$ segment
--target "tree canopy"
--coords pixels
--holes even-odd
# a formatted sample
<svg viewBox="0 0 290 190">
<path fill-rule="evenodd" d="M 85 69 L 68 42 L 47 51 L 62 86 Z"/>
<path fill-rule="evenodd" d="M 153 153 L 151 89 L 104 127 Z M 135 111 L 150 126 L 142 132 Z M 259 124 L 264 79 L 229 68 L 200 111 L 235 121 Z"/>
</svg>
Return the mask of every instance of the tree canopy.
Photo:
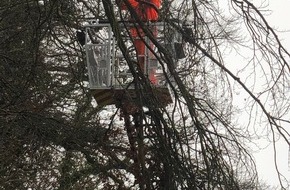
<svg viewBox="0 0 290 190">
<path fill-rule="evenodd" d="M 247 0 L 230 0 L 222 2 L 213 1 L 163 0 L 159 13 L 161 21 L 181 36 L 185 57 L 179 60 L 161 43 L 156 40 L 147 25 L 142 23 L 134 9 L 121 10 L 114 0 L 11 0 L 0 2 L 0 175 L 0 189 L 210 189 L 263 189 L 260 183 L 251 149 L 251 143 L 257 138 L 272 138 L 272 144 L 275 149 L 277 138 L 281 139 L 289 144 L 289 95 L 289 54 L 274 28 L 268 23 L 264 14 L 266 7 Z M 114 35 L 133 77 L 139 104 L 138 113 L 127 116 L 114 106 L 98 107 L 88 87 L 88 77 L 84 47 L 77 40 L 76 32 L 83 29 L 85 24 L 97 19 L 106 20 L 112 25 Z M 149 81 L 138 69 L 134 60 L 128 53 L 131 49 L 126 42 L 118 22 L 132 19 L 140 25 L 157 50 L 155 56 L 164 70 L 166 80 L 173 102 L 165 108 L 158 100 Z M 243 103 L 248 116 L 244 124 L 236 118 L 242 117 L 240 109 L 235 106 L 235 91 L 237 90 L 247 95 Z M 286 190 L 289 186 L 287 180 L 277 169 L 281 187 Z M 234 60 L 229 59 L 229 53 L 245 58 Z"/>
</svg>

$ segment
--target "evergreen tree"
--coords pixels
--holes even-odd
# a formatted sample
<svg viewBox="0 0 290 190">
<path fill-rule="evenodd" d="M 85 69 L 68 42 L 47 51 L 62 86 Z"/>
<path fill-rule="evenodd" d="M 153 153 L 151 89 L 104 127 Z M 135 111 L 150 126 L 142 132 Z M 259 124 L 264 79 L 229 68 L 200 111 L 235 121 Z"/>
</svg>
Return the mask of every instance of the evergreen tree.
<svg viewBox="0 0 290 190">
<path fill-rule="evenodd" d="M 177 31 L 182 38 L 185 57 L 178 61 L 164 44 L 158 42 L 137 16 L 133 8 L 122 12 L 115 2 L 108 0 L 97 1 L 87 0 L 25 0 L 0 1 L 0 167 L 0 189 L 173 189 L 263 189 L 259 184 L 254 161 L 247 143 L 252 140 L 250 126 L 241 126 L 233 122 L 240 112 L 233 105 L 233 86 L 237 86 L 249 95 L 248 109 L 254 119 L 254 111 L 261 112 L 266 121 L 258 126 L 262 128 L 269 128 L 274 140 L 278 134 L 289 144 L 289 134 L 286 129 L 289 100 L 286 91 L 289 83 L 288 64 L 289 54 L 280 41 L 275 31 L 267 22 L 261 9 L 248 1 L 231 0 L 227 5 L 233 12 L 222 12 L 217 1 L 164 1 L 160 10 L 160 19 L 168 28 L 168 37 L 171 31 Z M 76 35 L 90 19 L 107 20 L 111 25 L 119 46 L 134 78 L 133 82 L 138 94 L 136 104 L 138 112 L 128 115 L 113 106 L 97 107 L 88 87 L 88 78 L 85 51 Z M 125 21 L 131 18 L 138 22 L 157 49 L 156 57 L 161 65 L 168 68 L 165 72 L 165 78 L 172 95 L 173 103 L 166 107 L 160 104 L 147 77 L 142 74 L 131 57 L 126 54 L 129 48 L 117 21 Z M 250 88 L 246 78 L 237 75 L 228 64 L 223 49 L 227 46 L 234 50 L 244 45 L 248 46 L 254 57 L 242 67 L 249 73 L 248 78 L 262 83 L 262 89 Z M 246 40 L 238 32 L 241 28 L 249 33 Z M 282 189 L 286 189 L 287 185 L 278 171 Z M 261 79 L 254 76 L 263 70 L 264 74 Z"/>
</svg>

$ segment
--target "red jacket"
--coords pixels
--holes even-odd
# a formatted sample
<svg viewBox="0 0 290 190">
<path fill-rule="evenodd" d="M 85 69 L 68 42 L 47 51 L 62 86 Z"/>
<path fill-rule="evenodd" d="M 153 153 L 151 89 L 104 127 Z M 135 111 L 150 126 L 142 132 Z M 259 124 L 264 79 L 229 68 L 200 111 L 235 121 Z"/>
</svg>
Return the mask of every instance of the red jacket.
<svg viewBox="0 0 290 190">
<path fill-rule="evenodd" d="M 161 4 L 161 0 L 127 0 L 130 4 L 136 11 L 136 13 L 140 18 L 141 20 L 148 21 L 154 21 L 158 20 L 158 9 L 160 8 Z M 122 10 L 126 10 L 128 8 L 123 4 L 125 3 L 122 3 L 121 8 Z"/>
</svg>

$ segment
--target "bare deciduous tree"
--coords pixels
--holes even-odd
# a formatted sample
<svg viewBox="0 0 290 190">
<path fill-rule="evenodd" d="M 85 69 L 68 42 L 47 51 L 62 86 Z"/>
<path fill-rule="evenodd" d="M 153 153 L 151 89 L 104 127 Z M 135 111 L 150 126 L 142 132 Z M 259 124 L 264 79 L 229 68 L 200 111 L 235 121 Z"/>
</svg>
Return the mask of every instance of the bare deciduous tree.
<svg viewBox="0 0 290 190">
<path fill-rule="evenodd" d="M 260 189 L 254 161 L 248 146 L 251 141 L 251 126 L 242 126 L 234 122 L 240 111 L 233 104 L 233 87 L 238 87 L 249 95 L 248 109 L 253 122 L 255 111 L 260 112 L 263 123 L 256 122 L 259 128 L 268 128 L 275 144 L 276 135 L 280 136 L 289 144 L 289 134 L 284 126 L 290 122 L 287 117 L 289 106 L 287 95 L 289 80 L 289 54 L 283 45 L 274 29 L 268 24 L 259 7 L 248 1 L 229 0 L 225 5 L 230 11 L 222 10 L 221 3 L 210 1 L 164 1 L 160 10 L 160 20 L 168 26 L 169 31 L 176 31 L 182 38 L 185 58 L 177 60 L 164 44 L 158 42 L 147 26 L 137 16 L 134 9 L 130 8 L 124 13 L 113 1 L 107 0 L 98 1 L 52 0 L 30 0 L 23 2 L 14 0 L 0 3 L 0 61 L 0 135 L 0 163 L 1 167 L 0 187 L 4 189 L 189 189 Z M 84 50 L 77 42 L 75 32 L 91 19 L 107 19 L 110 23 L 119 46 L 134 78 L 134 84 L 137 91 L 138 112 L 129 116 L 110 106 L 97 110 L 93 103 L 93 98 L 89 92 Z M 140 25 L 157 50 L 155 55 L 164 70 L 165 78 L 172 95 L 173 103 L 166 107 L 160 104 L 148 79 L 140 71 L 128 53 L 128 47 L 123 36 L 129 33 L 120 29 L 119 22 L 129 18 Z M 240 63 L 228 63 L 224 52 L 238 50 L 246 46 L 252 55 L 250 59 Z M 282 188 L 286 189 L 288 184 L 284 182 L 281 174 L 277 171 Z M 232 69 L 232 64 L 240 64 L 242 69 L 238 71 Z M 242 75 L 244 70 L 248 76 Z M 254 84 L 259 84 L 258 89 Z"/>
</svg>

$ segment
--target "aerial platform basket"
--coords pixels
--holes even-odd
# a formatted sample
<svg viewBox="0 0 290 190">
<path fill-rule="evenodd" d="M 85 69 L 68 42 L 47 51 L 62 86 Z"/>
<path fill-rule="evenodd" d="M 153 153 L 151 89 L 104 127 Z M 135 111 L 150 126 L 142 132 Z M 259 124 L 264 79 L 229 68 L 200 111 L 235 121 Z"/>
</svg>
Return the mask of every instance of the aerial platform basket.
<svg viewBox="0 0 290 190">
<path fill-rule="evenodd" d="M 89 86 L 92 94 L 100 107 L 113 104 L 118 105 L 121 97 L 132 99 L 133 102 L 136 97 L 136 91 L 133 84 L 133 77 L 129 70 L 129 67 L 116 44 L 116 40 L 113 35 L 112 29 L 109 23 L 96 21 L 96 22 L 85 26 L 86 40 L 85 44 L 87 65 L 89 81 Z M 144 63 L 145 67 L 144 72 L 145 76 L 153 75 L 156 80 L 152 86 L 153 92 L 163 105 L 165 106 L 172 102 L 172 100 L 164 78 L 163 71 L 157 60 L 152 57 L 152 53 L 145 47 Z M 125 42 L 129 49 L 135 49 L 130 38 L 125 35 L 124 36 Z M 164 44 L 164 39 L 162 39 L 162 32 L 158 32 L 158 40 Z M 162 27 L 162 23 L 154 23 L 157 27 L 154 28 Z M 132 56 L 136 56 L 135 51 L 132 51 Z M 150 41 L 145 35 L 144 39 Z M 154 69 L 154 73 L 149 73 Z"/>
</svg>

